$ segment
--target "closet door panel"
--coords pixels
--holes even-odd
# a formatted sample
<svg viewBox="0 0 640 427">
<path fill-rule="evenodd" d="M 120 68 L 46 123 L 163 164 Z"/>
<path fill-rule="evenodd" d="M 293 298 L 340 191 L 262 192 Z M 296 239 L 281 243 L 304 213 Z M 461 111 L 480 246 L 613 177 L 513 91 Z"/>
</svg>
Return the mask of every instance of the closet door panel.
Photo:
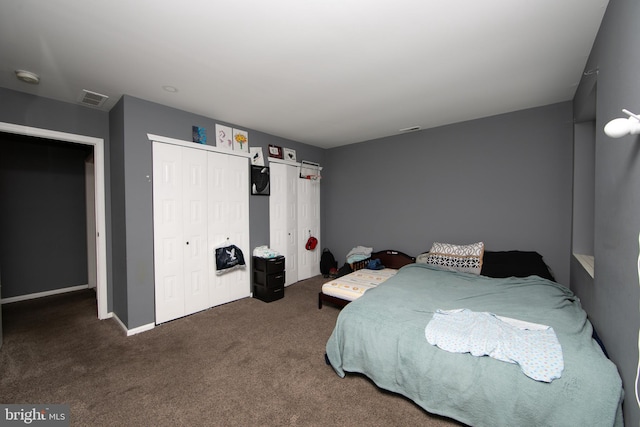
<svg viewBox="0 0 640 427">
<path fill-rule="evenodd" d="M 183 205 L 184 219 L 183 223 L 185 240 L 184 256 L 185 282 L 185 314 L 191 314 L 208 308 L 208 288 L 207 284 L 209 276 L 207 250 L 208 229 L 207 224 L 207 153 L 200 150 L 183 148 Z"/>
<path fill-rule="evenodd" d="M 232 242 L 242 250 L 246 266 L 241 269 L 235 270 L 231 275 L 226 275 L 228 296 L 228 302 L 251 296 L 251 278 L 250 269 L 251 257 L 249 221 L 249 167 L 247 158 L 232 156 L 227 156 L 227 169 L 230 180 L 227 195 L 228 204 L 227 227 Z"/>
<path fill-rule="evenodd" d="M 298 232 L 299 236 L 298 243 L 298 279 L 301 280 L 320 274 L 319 264 L 322 247 L 320 239 L 320 181 L 309 180 L 305 179 L 298 179 Z M 314 250 L 310 251 L 305 248 L 306 243 L 310 235 L 318 239 L 318 244 Z"/>
<path fill-rule="evenodd" d="M 163 144 L 153 143 L 153 154 L 154 180 L 153 186 L 154 222 L 154 259 L 156 323 L 160 323 L 180 317 L 185 315 L 185 305 L 183 247 L 184 241 L 183 222 L 182 183 L 183 178 L 182 163 L 182 153 L 179 147 Z"/>
<path fill-rule="evenodd" d="M 232 156 L 216 153 L 208 153 L 209 196 L 208 200 L 209 212 L 209 242 L 211 257 L 210 269 L 209 302 L 211 306 L 215 306 L 246 297 L 250 296 L 250 285 L 249 264 L 242 269 L 238 269 L 220 275 L 216 274 L 216 270 L 214 254 L 216 247 L 229 244 L 234 244 L 242 250 L 246 264 L 250 263 L 249 222 L 249 215 L 248 211 L 249 201 L 248 164 L 246 158 Z"/>
<path fill-rule="evenodd" d="M 290 263 L 287 254 L 288 241 L 287 220 L 287 181 L 286 165 L 277 163 L 270 163 L 270 186 L 269 207 L 270 229 L 270 242 L 269 246 L 274 250 L 285 256 L 285 270 L 289 269 Z"/>
<path fill-rule="evenodd" d="M 215 253 L 215 249 L 220 246 L 226 245 L 230 238 L 229 234 L 226 228 L 226 204 L 227 192 L 225 176 L 225 156 L 217 153 L 208 153 L 208 176 L 209 190 L 208 199 L 209 247 L 212 261 L 209 268 L 210 275 L 209 290 L 209 305 L 214 306 L 226 303 L 227 297 L 226 284 L 224 278 L 216 274 Z"/>
<path fill-rule="evenodd" d="M 287 234 L 287 258 L 285 259 L 286 269 L 286 279 L 285 286 L 289 286 L 299 280 L 298 269 L 299 262 L 298 257 L 298 204 L 297 196 L 298 190 L 299 170 L 297 166 L 287 166 Z"/>
<path fill-rule="evenodd" d="M 270 247 L 285 256 L 285 287 L 298 281 L 297 240 L 297 200 L 296 202 L 298 172 L 297 167 L 279 163 L 271 162 L 270 167 Z"/>
</svg>

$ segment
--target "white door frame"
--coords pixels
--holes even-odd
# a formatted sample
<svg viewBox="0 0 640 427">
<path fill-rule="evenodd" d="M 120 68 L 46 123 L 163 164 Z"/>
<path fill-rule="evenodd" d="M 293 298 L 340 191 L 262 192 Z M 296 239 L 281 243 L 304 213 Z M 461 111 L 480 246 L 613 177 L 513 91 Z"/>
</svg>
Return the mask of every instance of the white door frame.
<svg viewBox="0 0 640 427">
<path fill-rule="evenodd" d="M 0 122 L 0 132 L 10 133 L 93 146 L 94 150 L 95 180 L 96 261 L 97 265 L 97 281 L 96 286 L 98 319 L 105 319 L 112 316 L 107 310 L 106 245 L 106 219 L 105 164 L 104 139 L 50 130 Z"/>
</svg>

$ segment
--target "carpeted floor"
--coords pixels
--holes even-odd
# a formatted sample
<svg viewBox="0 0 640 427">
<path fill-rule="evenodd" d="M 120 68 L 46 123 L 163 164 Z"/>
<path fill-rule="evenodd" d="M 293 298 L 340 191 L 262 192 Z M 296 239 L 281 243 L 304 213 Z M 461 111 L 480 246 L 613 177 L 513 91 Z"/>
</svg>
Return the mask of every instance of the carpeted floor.
<svg viewBox="0 0 640 427">
<path fill-rule="evenodd" d="M 453 421 L 429 414 L 405 398 L 379 389 L 365 377 L 353 374 L 341 380 L 324 361 L 324 348 L 340 310 L 332 306 L 317 309 L 317 294 L 325 280 L 320 276 L 287 287 L 283 299 L 269 303 L 249 298 L 221 306 L 158 326 L 150 331 L 127 337 L 115 320 L 97 320 L 95 294 L 89 290 L 4 305 L 2 309 L 4 340 L 0 353 L 0 403 L 43 404 L 65 403 L 70 405 L 72 426 L 418 426 L 460 426 Z"/>
</svg>

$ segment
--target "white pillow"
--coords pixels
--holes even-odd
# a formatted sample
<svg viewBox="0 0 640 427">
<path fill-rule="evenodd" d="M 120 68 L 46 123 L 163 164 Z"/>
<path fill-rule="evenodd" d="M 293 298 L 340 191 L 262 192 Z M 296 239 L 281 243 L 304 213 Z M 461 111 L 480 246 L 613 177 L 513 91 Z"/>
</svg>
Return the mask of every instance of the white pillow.
<svg viewBox="0 0 640 427">
<path fill-rule="evenodd" d="M 440 268 L 451 271 L 457 271 L 476 274 L 480 274 L 482 266 L 482 260 L 484 252 L 484 243 L 482 242 L 466 245 L 459 245 L 435 242 L 428 254 L 426 263 L 438 266 Z"/>
<path fill-rule="evenodd" d="M 416 263 L 420 263 L 427 264 L 428 262 L 429 252 L 425 252 L 423 253 L 422 253 L 417 256 L 416 257 Z"/>
</svg>

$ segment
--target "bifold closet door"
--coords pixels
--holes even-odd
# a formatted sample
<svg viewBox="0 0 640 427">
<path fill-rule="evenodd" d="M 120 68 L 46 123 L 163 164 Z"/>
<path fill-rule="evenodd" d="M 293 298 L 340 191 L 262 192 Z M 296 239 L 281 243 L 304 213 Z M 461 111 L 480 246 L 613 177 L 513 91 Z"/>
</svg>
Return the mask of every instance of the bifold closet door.
<svg viewBox="0 0 640 427">
<path fill-rule="evenodd" d="M 185 315 L 194 313 L 208 308 L 209 254 L 207 245 L 208 241 L 207 204 L 208 191 L 207 182 L 207 153 L 196 149 L 183 148 L 183 234 L 185 243 L 183 249 L 185 292 Z"/>
<path fill-rule="evenodd" d="M 311 180 L 298 178 L 298 185 L 297 199 L 298 213 L 297 219 L 298 229 L 298 280 L 303 280 L 320 274 L 320 270 L 319 266 L 322 249 L 320 238 L 320 180 Z M 310 251 L 305 248 L 307 242 L 310 235 L 318 239 L 318 243 L 315 249 Z"/>
<path fill-rule="evenodd" d="M 249 230 L 249 167 L 247 158 L 217 153 L 208 152 L 208 218 L 209 230 L 208 235 L 210 251 L 213 254 L 217 246 L 231 244 L 235 245 L 242 250 L 246 265 L 244 269 L 238 269 L 217 276 L 213 258 L 209 270 L 210 281 L 209 296 L 209 306 L 215 306 L 250 296 L 251 288 L 250 264 L 252 252 L 250 247 Z"/>
<path fill-rule="evenodd" d="M 297 203 L 298 167 L 274 162 L 270 162 L 270 193 L 269 202 L 270 224 L 270 247 L 285 256 L 285 287 L 298 281 L 298 258 L 297 218 L 298 212 Z"/>
<path fill-rule="evenodd" d="M 153 190 L 155 299 L 156 323 L 163 323 L 207 308 L 208 298 L 207 217 L 206 213 L 207 187 L 207 161 L 206 154 L 198 150 L 154 142 L 153 147 L 153 163 L 154 169 Z"/>
<path fill-rule="evenodd" d="M 156 323 L 161 323 L 184 315 L 184 303 L 185 299 L 184 282 L 183 241 L 182 170 L 182 153 L 181 148 L 153 142 L 153 162 L 154 246 L 155 299 Z"/>
</svg>

